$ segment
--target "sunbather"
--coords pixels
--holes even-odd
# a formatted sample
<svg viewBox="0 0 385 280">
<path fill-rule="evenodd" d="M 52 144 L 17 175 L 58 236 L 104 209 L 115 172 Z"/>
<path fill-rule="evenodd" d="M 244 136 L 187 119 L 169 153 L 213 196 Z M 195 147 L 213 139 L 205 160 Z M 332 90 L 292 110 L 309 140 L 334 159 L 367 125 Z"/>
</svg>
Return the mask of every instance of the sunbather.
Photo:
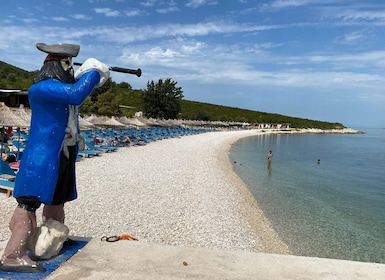
<svg viewBox="0 0 385 280">
<path fill-rule="evenodd" d="M 2 160 L 7 162 L 9 163 L 16 162 L 17 160 L 16 155 L 12 153 L 10 154 L 6 153 L 2 153 Z"/>
</svg>

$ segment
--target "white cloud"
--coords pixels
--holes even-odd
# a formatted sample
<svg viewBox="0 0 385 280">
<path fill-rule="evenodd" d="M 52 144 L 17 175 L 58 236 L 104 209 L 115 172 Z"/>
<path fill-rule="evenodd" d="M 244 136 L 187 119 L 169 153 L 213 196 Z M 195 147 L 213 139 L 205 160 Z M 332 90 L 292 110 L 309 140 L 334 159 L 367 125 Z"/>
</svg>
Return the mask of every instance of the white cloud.
<svg viewBox="0 0 385 280">
<path fill-rule="evenodd" d="M 118 63 L 128 66 L 137 65 L 145 69 L 145 76 L 158 78 L 171 77 L 178 81 L 186 83 L 193 83 L 197 85 L 220 84 L 224 86 L 243 86 L 260 88 L 278 89 L 282 92 L 286 92 L 290 89 L 308 89 L 310 95 L 315 87 L 319 91 L 329 91 L 332 87 L 334 92 L 349 90 L 353 92 L 361 88 L 360 92 L 368 92 L 373 98 L 377 98 L 375 93 L 382 92 L 385 81 L 385 77 L 382 75 L 341 70 L 333 70 L 332 64 L 339 58 L 340 66 L 358 63 L 356 59 L 363 60 L 368 59 L 374 62 L 375 58 L 381 60 L 385 53 L 352 55 L 339 57 L 340 54 L 311 56 L 305 54 L 299 57 L 278 57 L 263 51 L 263 47 L 255 46 L 256 51 L 249 53 L 247 45 L 243 47 L 236 45 L 213 45 L 202 42 L 183 40 L 176 40 L 172 41 L 163 41 L 157 48 L 150 45 L 134 45 L 123 50 Z M 268 63 L 275 64 L 281 61 L 292 60 L 302 64 L 314 63 L 328 65 L 324 71 L 315 68 L 303 67 L 294 68 L 290 67 L 279 67 L 269 70 L 259 70 L 259 64 Z"/>
<path fill-rule="evenodd" d="M 365 34 L 365 33 L 358 31 L 354 32 L 353 32 L 345 35 L 344 37 L 344 41 L 348 43 L 356 41 L 366 37 Z"/>
<path fill-rule="evenodd" d="M 177 58 L 183 56 L 175 50 L 168 48 L 154 47 L 139 53 L 132 53 L 132 49 L 128 54 L 128 50 L 124 51 L 127 52 L 118 59 L 121 61 L 125 61 L 129 63 L 132 61 L 134 61 L 139 64 L 144 65 L 160 65 L 165 66 L 169 65 L 174 62 Z"/>
<path fill-rule="evenodd" d="M 113 10 L 109 8 L 95 8 L 94 11 L 99 14 L 103 14 L 108 17 L 115 17 L 119 16 L 120 12 L 116 10 Z"/>
<path fill-rule="evenodd" d="M 359 21 L 357 20 L 380 21 L 385 21 L 385 10 L 376 11 L 370 10 L 372 11 L 367 11 L 352 9 L 350 9 L 346 10 L 346 9 L 337 16 L 345 20 Z"/>
<path fill-rule="evenodd" d="M 68 6 L 72 7 L 73 5 L 74 7 L 74 1 L 72 0 L 61 0 L 61 2 Z"/>
<path fill-rule="evenodd" d="M 309 0 L 276 0 L 269 3 L 266 3 L 262 5 L 262 8 L 266 9 L 267 8 L 272 8 L 277 9 L 291 7 L 296 7 L 306 5 L 309 3 Z"/>
<path fill-rule="evenodd" d="M 89 16 L 84 14 L 75 14 L 70 16 L 73 17 L 71 18 L 82 20 L 90 20 L 93 18 Z"/>
<path fill-rule="evenodd" d="M 189 45 L 186 41 L 186 44 L 182 44 L 181 49 L 184 53 L 193 54 L 199 53 L 200 51 L 206 47 L 206 44 L 202 42 L 193 42 L 190 44 Z"/>
<path fill-rule="evenodd" d="M 148 0 L 146 1 L 142 1 L 138 2 L 141 3 L 139 4 L 145 7 L 153 7 L 157 1 L 155 0 Z"/>
<path fill-rule="evenodd" d="M 180 37 L 196 37 L 219 34 L 233 34 L 258 31 L 283 28 L 279 26 L 262 26 L 244 25 L 222 22 L 204 22 L 206 23 L 188 24 L 170 24 L 139 26 L 140 27 L 133 26 L 121 27 L 109 26 L 101 27 L 96 30 L 91 31 L 93 35 L 104 40 L 108 40 L 112 42 L 127 43 L 143 41 L 161 38 Z"/>
<path fill-rule="evenodd" d="M 157 12 L 161 14 L 165 14 L 173 12 L 177 12 L 181 10 L 177 7 L 173 6 L 174 7 L 161 8 L 156 10 Z"/>
<path fill-rule="evenodd" d="M 197 8 L 202 6 L 211 5 L 216 5 L 217 3 L 217 1 L 211 0 L 190 0 L 184 5 L 191 8 Z"/>
<path fill-rule="evenodd" d="M 68 18 L 64 17 L 53 17 L 52 20 L 59 22 L 65 22 L 69 20 Z"/>
<path fill-rule="evenodd" d="M 38 22 L 38 20 L 33 18 L 23 18 L 22 21 L 27 24 L 32 24 Z"/>
<path fill-rule="evenodd" d="M 131 17 L 140 16 L 145 14 L 145 12 L 138 9 L 128 9 L 130 10 L 126 10 L 124 13 L 126 16 Z"/>
</svg>

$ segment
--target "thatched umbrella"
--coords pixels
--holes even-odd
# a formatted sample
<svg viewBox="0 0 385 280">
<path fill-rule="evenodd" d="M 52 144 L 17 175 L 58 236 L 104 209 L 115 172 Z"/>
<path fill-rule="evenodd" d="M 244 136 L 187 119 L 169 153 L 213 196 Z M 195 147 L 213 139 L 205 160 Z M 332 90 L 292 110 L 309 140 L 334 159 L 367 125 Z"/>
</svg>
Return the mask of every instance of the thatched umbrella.
<svg viewBox="0 0 385 280">
<path fill-rule="evenodd" d="M 147 125 L 145 126 L 155 126 L 159 125 L 157 124 L 155 119 L 151 118 L 147 119 L 149 118 L 139 117 L 141 118 L 138 118 L 140 122 L 144 123 L 145 124 Z"/>
<path fill-rule="evenodd" d="M 182 122 L 180 120 L 176 119 L 168 119 L 167 121 L 166 119 L 166 124 L 167 122 L 168 126 L 173 127 L 181 126 Z"/>
<path fill-rule="evenodd" d="M 138 118 L 134 117 L 135 118 L 131 118 L 127 119 L 127 122 L 126 123 L 130 125 L 132 125 L 136 127 L 143 127 L 148 126 L 145 123 L 141 122 Z"/>
<path fill-rule="evenodd" d="M 89 117 L 85 118 L 85 120 L 95 125 L 96 126 L 100 126 L 105 124 L 103 123 L 107 120 L 106 118 L 108 117 L 103 116 L 97 117 L 99 116 L 92 115 Z"/>
<path fill-rule="evenodd" d="M 79 122 L 79 126 L 82 128 L 87 128 L 96 126 L 92 123 L 79 116 L 78 118 Z"/>
<path fill-rule="evenodd" d="M 95 116 L 96 115 L 92 115 L 84 119 L 87 121 L 95 125 L 98 123 L 100 123 L 99 117 Z"/>
<path fill-rule="evenodd" d="M 158 126 L 165 127 L 169 126 L 167 122 L 165 121 L 167 120 L 161 119 L 157 119 L 153 122 Z"/>
<path fill-rule="evenodd" d="M 98 117 L 93 114 L 89 116 L 85 116 L 84 119 L 87 121 L 92 123 L 92 120 L 97 118 Z"/>
<path fill-rule="evenodd" d="M 107 126 L 114 126 L 112 127 L 119 126 L 124 126 L 126 125 L 122 123 L 117 120 L 113 117 L 109 118 L 105 119 L 105 120 L 102 124 L 102 125 Z"/>
<path fill-rule="evenodd" d="M 104 124 L 105 122 L 109 120 L 109 117 L 105 116 L 100 116 L 98 119 L 98 120 L 100 124 Z"/>
<path fill-rule="evenodd" d="M 132 125 L 129 121 L 129 119 L 125 116 L 117 118 L 117 122 L 118 121 L 128 127 L 132 126 Z"/>
<path fill-rule="evenodd" d="M 26 111 L 23 104 L 20 104 L 19 109 L 15 111 L 14 110 L 14 114 L 21 118 L 22 119 L 28 122 L 29 124 L 31 120 L 31 113 Z"/>
<path fill-rule="evenodd" d="M 29 127 L 30 123 L 13 113 L 11 109 L 2 102 L 0 102 L 0 126 L 21 127 Z"/>
</svg>

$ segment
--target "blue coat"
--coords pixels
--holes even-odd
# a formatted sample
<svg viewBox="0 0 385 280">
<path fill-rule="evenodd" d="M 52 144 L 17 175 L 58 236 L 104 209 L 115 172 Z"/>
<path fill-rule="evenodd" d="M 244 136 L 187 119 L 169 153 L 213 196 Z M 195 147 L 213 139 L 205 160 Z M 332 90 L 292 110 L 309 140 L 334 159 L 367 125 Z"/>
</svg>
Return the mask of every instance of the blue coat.
<svg viewBox="0 0 385 280">
<path fill-rule="evenodd" d="M 13 195 L 15 197 L 26 196 L 33 197 L 45 204 L 51 204 L 52 202 L 58 177 L 59 162 L 61 151 L 69 116 L 69 105 L 81 105 L 86 98 L 100 81 L 100 75 L 97 71 L 93 70 L 82 75 L 78 81 L 74 84 L 66 84 L 54 79 L 48 79 L 32 85 L 29 90 L 29 99 L 32 112 L 31 123 L 27 145 L 23 153 L 15 184 Z M 72 195 L 69 200 L 77 199 L 76 184 L 74 180 Z"/>
</svg>

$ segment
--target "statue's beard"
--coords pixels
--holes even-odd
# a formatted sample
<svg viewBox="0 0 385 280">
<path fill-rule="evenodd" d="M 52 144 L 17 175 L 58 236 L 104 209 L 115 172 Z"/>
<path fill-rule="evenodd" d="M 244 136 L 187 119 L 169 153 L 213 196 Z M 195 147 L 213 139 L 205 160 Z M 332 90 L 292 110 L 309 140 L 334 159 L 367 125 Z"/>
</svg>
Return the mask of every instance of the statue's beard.
<svg viewBox="0 0 385 280">
<path fill-rule="evenodd" d="M 75 83 L 75 80 L 72 67 L 68 67 L 66 71 L 63 68 L 60 60 L 53 60 L 51 61 L 46 61 L 40 70 L 38 74 L 34 80 L 34 84 L 39 82 L 50 78 L 58 80 L 64 83 Z"/>
</svg>

